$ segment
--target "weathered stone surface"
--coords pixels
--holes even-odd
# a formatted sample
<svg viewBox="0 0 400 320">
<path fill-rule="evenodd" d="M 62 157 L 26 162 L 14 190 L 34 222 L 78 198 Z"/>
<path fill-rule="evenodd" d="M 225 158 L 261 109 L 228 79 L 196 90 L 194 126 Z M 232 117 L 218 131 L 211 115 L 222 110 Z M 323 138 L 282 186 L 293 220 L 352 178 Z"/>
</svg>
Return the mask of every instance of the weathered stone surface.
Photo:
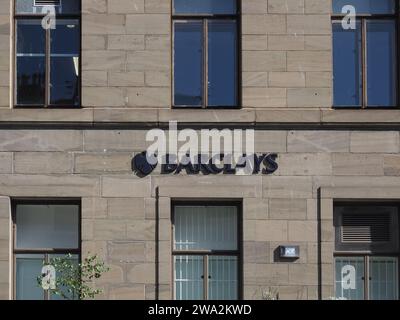
<svg viewBox="0 0 400 320">
<path fill-rule="evenodd" d="M 269 199 L 269 215 L 270 219 L 276 219 L 301 220 L 306 218 L 307 210 L 307 201 L 304 199 Z"/>
<path fill-rule="evenodd" d="M 99 174 L 112 172 L 117 173 L 128 173 L 132 171 L 131 165 L 132 155 L 131 153 L 98 153 L 94 154 L 90 153 L 85 153 L 83 154 L 75 154 L 74 161 L 74 173 L 97 173 Z"/>
<path fill-rule="evenodd" d="M 131 240 L 146 240 L 150 241 L 155 239 L 155 221 L 151 221 L 147 220 L 149 221 L 137 221 L 131 222 L 126 224 L 127 230 L 127 238 Z"/>
<path fill-rule="evenodd" d="M 385 155 L 384 158 L 384 171 L 385 175 L 389 175 L 400 176 L 400 155 Z"/>
<path fill-rule="evenodd" d="M 243 229 L 244 237 L 244 241 L 284 241 L 288 240 L 288 232 L 287 221 L 283 220 L 247 220 L 244 226 L 244 231 Z"/>
<path fill-rule="evenodd" d="M 13 154 L 8 152 L 0 152 L 0 173 L 11 173 L 12 171 Z"/>
<path fill-rule="evenodd" d="M 383 158 L 381 155 L 367 154 L 345 154 L 340 153 L 336 154 L 333 154 L 333 175 L 362 175 L 366 176 L 371 175 L 375 175 L 379 176 L 384 174 Z"/>
<path fill-rule="evenodd" d="M 22 175 L 1 175 L 0 194 L 19 197 L 75 197 L 96 196 L 100 196 L 100 180 L 98 177 L 78 175 L 31 175 L 26 174 Z"/>
<path fill-rule="evenodd" d="M 350 133 L 346 131 L 318 131 L 290 131 L 288 134 L 288 152 L 348 152 L 350 149 Z"/>
<path fill-rule="evenodd" d="M 131 285 L 133 286 L 114 287 L 110 288 L 109 299 L 114 300 L 144 300 L 145 296 L 145 286 L 143 285 Z"/>
<path fill-rule="evenodd" d="M 150 196 L 151 192 L 150 185 L 150 179 L 140 179 L 134 176 L 123 176 L 117 177 L 108 176 L 102 178 L 102 195 L 105 197 L 131 197 L 138 198 Z"/>
<path fill-rule="evenodd" d="M 155 271 L 156 265 L 147 263 L 145 264 L 138 264 L 130 266 L 128 271 L 127 274 L 127 281 L 136 284 L 141 283 L 150 284 L 155 282 Z"/>
<path fill-rule="evenodd" d="M 145 260 L 145 244 L 142 242 L 136 242 L 130 241 L 120 242 L 114 241 L 108 243 L 108 255 L 110 259 L 114 261 L 118 261 L 127 263 L 144 262 Z"/>
<path fill-rule="evenodd" d="M 57 152 L 15 152 L 14 155 L 14 172 L 18 174 L 22 173 L 31 174 L 29 173 L 44 174 L 71 173 L 72 171 L 73 158 L 71 153 Z"/>
<path fill-rule="evenodd" d="M 278 163 L 279 161 L 279 168 L 277 172 L 278 175 L 286 175 L 290 176 L 305 175 L 303 176 L 312 175 L 332 175 L 332 161 L 330 153 L 305 153 L 307 154 L 299 153 L 283 153 L 279 155 Z"/>
<path fill-rule="evenodd" d="M 287 267 L 289 267 L 289 281 L 291 285 L 317 285 L 318 283 L 318 279 L 317 264 L 291 264 Z"/>
<path fill-rule="evenodd" d="M 312 182 L 311 177 L 297 177 L 275 176 L 271 176 L 269 177 L 263 177 L 263 196 L 270 198 L 287 198 L 291 199 L 296 198 L 312 198 Z"/>
<path fill-rule="evenodd" d="M 126 219 L 144 219 L 145 215 L 145 206 L 144 199 L 140 198 L 112 198 L 108 200 L 108 216 L 113 219 L 117 219 L 121 218 Z"/>
<path fill-rule="evenodd" d="M 4 130 L 0 130 L 0 151 L 33 151 L 37 152 L 42 151 L 76 151 L 83 150 L 82 132 L 75 130 Z"/>
<path fill-rule="evenodd" d="M 351 152 L 370 153 L 399 153 L 399 131 L 387 131 L 385 132 L 369 131 L 367 132 L 351 132 L 351 143 L 350 150 Z"/>
</svg>

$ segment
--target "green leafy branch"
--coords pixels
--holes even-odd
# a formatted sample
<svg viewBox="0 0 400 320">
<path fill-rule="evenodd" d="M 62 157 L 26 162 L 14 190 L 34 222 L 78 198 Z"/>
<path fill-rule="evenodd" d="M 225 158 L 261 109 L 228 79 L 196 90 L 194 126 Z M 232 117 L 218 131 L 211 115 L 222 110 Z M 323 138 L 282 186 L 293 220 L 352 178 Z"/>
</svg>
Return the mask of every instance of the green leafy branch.
<svg viewBox="0 0 400 320">
<path fill-rule="evenodd" d="M 55 289 L 49 289 L 50 293 L 57 295 L 67 300 L 87 299 L 88 298 L 93 299 L 97 295 L 102 293 L 102 290 L 93 288 L 94 280 L 99 279 L 104 273 L 109 271 L 109 269 L 102 260 L 99 259 L 97 255 L 88 255 L 80 264 L 75 261 L 70 253 L 64 257 L 51 258 L 49 263 L 44 263 L 44 265 L 50 265 L 54 267 L 56 271 Z M 40 287 L 42 283 L 42 274 L 36 278 Z"/>
</svg>

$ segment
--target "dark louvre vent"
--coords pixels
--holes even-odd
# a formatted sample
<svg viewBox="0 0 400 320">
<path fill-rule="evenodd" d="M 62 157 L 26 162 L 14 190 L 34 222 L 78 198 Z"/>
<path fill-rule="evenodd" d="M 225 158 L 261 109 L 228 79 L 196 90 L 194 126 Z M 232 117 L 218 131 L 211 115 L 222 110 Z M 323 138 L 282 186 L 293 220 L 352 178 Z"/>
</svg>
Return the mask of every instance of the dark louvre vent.
<svg viewBox="0 0 400 320">
<path fill-rule="evenodd" d="M 48 6 L 46 5 L 60 6 L 61 2 L 61 0 L 34 0 L 34 6 Z"/>
<path fill-rule="evenodd" d="M 357 214 L 345 213 L 342 217 L 342 226 L 341 239 L 343 243 L 362 243 L 366 244 L 375 243 L 389 242 L 392 240 L 391 219 L 391 215 L 386 213 L 376 214 Z"/>
</svg>

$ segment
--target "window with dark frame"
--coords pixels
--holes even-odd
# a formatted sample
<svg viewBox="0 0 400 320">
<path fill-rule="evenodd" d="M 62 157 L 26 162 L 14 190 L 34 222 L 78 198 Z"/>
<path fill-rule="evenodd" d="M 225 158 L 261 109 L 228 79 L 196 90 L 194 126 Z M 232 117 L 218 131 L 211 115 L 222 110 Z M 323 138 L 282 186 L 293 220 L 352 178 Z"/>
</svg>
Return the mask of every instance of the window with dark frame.
<svg viewBox="0 0 400 320">
<path fill-rule="evenodd" d="M 239 33 L 240 1 L 236 0 L 173 0 L 173 107 L 203 108 L 232 108 L 239 107 L 239 48 L 240 42 L 238 38 Z"/>
<path fill-rule="evenodd" d="M 40 288 L 37 282 L 37 278 L 40 274 L 44 263 L 49 263 L 51 258 L 63 257 L 71 253 L 71 258 L 74 262 L 79 263 L 81 254 L 80 235 L 80 212 L 81 208 L 80 201 L 36 200 L 22 200 L 13 202 L 13 227 L 14 233 L 13 237 L 14 271 L 14 299 L 19 300 L 61 300 L 61 297 L 44 290 Z"/>
<path fill-rule="evenodd" d="M 15 0 L 15 75 L 14 106 L 19 107 L 79 107 L 81 103 L 80 53 L 81 49 L 81 0 L 56 1 L 20 0 Z M 53 18 L 49 13 L 48 6 L 54 8 L 55 17 L 54 24 L 48 23 Z"/>
<path fill-rule="evenodd" d="M 174 296 L 175 300 L 236 300 L 241 298 L 240 283 L 240 265 L 241 261 L 240 248 L 240 217 L 239 204 L 203 203 L 177 203 L 173 205 L 173 244 Z"/>
<path fill-rule="evenodd" d="M 335 290 L 336 298 L 355 300 L 394 300 L 399 298 L 399 269 L 398 265 L 399 255 L 399 204 L 392 203 L 350 202 L 334 203 L 335 245 Z"/>
<path fill-rule="evenodd" d="M 395 0 L 333 0 L 333 14 L 332 18 L 333 40 L 333 107 L 364 108 L 393 108 L 399 106 L 399 45 L 399 3 Z M 342 14 L 342 9 L 348 5 L 354 6 L 356 13 L 355 29 L 343 29 L 342 22 L 348 12 Z"/>
</svg>

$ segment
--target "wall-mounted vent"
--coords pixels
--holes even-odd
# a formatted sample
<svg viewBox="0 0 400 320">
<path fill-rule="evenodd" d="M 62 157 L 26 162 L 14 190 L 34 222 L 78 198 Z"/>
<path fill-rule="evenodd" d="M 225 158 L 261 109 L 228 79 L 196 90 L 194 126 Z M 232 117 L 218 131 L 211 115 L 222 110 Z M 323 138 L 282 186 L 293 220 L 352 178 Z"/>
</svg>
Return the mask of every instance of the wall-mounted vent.
<svg viewBox="0 0 400 320">
<path fill-rule="evenodd" d="M 394 253 L 398 251 L 399 245 L 399 207 L 397 203 L 379 203 L 363 202 L 355 203 L 340 203 L 334 204 L 335 247 L 335 251 L 365 251 L 375 253 Z"/>
<path fill-rule="evenodd" d="M 61 0 L 34 0 L 34 6 L 60 6 L 61 4 Z"/>
<path fill-rule="evenodd" d="M 342 215 L 342 230 L 341 234 L 342 238 L 342 243 L 366 243 L 364 244 L 372 243 L 389 242 L 392 240 L 391 215 L 386 213 L 376 214 L 355 214 L 347 213 Z"/>
</svg>

